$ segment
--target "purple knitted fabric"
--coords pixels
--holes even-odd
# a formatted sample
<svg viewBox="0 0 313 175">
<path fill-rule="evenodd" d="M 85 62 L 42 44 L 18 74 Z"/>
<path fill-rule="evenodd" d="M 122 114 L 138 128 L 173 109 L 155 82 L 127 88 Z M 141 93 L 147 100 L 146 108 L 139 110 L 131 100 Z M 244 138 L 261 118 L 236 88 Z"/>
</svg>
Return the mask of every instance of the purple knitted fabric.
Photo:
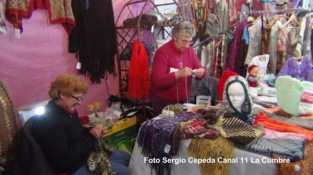
<svg viewBox="0 0 313 175">
<path fill-rule="evenodd" d="M 280 71 L 278 76 L 287 75 L 296 78 L 300 80 L 310 81 L 313 82 L 313 72 L 311 60 L 307 57 L 304 57 L 300 63 L 297 63 L 297 60 L 294 58 L 289 58 L 284 64 L 281 70 Z"/>
<path fill-rule="evenodd" d="M 155 170 L 157 175 L 170 175 L 170 168 L 171 164 L 166 164 L 162 163 L 162 159 L 164 157 L 170 158 L 176 154 L 178 150 L 178 145 L 179 143 L 174 140 L 180 138 L 174 138 L 174 132 L 178 123 L 186 121 L 193 119 L 197 117 L 194 113 L 190 113 L 186 112 L 180 114 L 175 117 L 166 117 L 158 119 L 146 121 L 141 127 L 139 133 L 137 141 L 139 146 L 142 147 L 142 152 L 144 156 L 151 158 L 160 159 L 161 161 L 160 163 L 154 163 L 149 165 Z"/>
</svg>

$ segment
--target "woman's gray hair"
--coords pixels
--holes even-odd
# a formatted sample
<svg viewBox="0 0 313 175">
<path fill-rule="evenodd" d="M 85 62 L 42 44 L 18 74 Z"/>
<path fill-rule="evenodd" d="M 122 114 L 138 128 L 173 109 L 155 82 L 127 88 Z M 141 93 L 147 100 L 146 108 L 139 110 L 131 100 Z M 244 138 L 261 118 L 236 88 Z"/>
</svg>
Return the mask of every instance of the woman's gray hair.
<svg viewBox="0 0 313 175">
<path fill-rule="evenodd" d="M 183 21 L 175 25 L 172 31 L 172 35 L 174 36 L 178 34 L 179 33 L 186 33 L 193 37 L 195 33 L 195 31 L 194 27 L 192 23 L 188 21 Z"/>
</svg>

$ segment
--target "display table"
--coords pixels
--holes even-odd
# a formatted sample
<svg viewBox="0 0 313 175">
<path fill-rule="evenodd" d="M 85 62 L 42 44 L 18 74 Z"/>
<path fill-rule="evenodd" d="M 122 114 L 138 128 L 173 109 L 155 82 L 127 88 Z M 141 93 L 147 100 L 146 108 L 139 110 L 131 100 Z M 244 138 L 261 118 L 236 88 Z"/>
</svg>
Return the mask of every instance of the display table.
<svg viewBox="0 0 313 175">
<path fill-rule="evenodd" d="M 243 163 L 243 162 L 239 161 L 239 163 L 230 164 L 230 171 L 229 175 L 275 175 L 277 171 L 276 164 L 268 163 L 264 163 L 258 164 L 253 162 L 249 160 L 257 160 L 267 159 L 269 158 L 259 154 L 252 153 L 244 150 L 236 148 L 234 151 L 235 157 L 239 159 L 248 157 L 249 161 Z M 131 161 L 130 162 L 129 168 L 132 175 L 155 175 L 154 170 L 150 168 L 148 164 L 145 163 L 145 159 L 141 152 L 141 148 L 136 143 L 132 153 Z M 171 175 L 201 175 L 199 164 L 191 163 L 182 163 L 171 167 Z M 191 141 L 191 139 L 181 141 L 178 153 L 174 158 L 185 159 L 187 160 L 189 157 L 187 153 L 187 149 Z"/>
</svg>

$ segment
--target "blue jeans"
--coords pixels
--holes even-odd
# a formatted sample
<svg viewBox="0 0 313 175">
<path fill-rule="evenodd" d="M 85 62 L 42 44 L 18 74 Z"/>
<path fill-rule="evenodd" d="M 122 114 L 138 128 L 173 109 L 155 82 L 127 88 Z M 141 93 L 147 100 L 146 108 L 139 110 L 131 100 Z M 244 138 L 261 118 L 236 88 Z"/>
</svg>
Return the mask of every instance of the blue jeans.
<svg viewBox="0 0 313 175">
<path fill-rule="evenodd" d="M 116 152 L 112 152 L 110 159 L 111 164 L 113 173 L 117 175 L 128 175 L 129 173 L 128 168 L 128 164 L 130 159 L 130 155 L 129 154 L 125 152 L 121 152 L 115 151 Z M 88 171 L 88 170 L 87 166 L 84 166 L 82 167 L 76 171 L 73 175 L 92 175 L 92 173 Z"/>
<path fill-rule="evenodd" d="M 129 154 L 125 152 L 120 152 L 116 151 L 111 153 L 110 161 L 112 166 L 112 171 L 116 173 L 114 174 L 121 175 L 128 175 L 129 173 L 128 169 L 128 165 L 130 160 L 130 156 Z"/>
</svg>

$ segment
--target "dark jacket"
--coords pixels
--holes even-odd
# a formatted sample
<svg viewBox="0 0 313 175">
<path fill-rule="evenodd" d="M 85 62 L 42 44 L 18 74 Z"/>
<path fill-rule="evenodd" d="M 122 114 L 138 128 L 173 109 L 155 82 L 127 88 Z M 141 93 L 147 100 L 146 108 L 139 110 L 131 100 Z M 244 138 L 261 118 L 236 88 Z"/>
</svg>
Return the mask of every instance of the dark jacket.
<svg viewBox="0 0 313 175">
<path fill-rule="evenodd" d="M 88 129 L 83 127 L 80 122 L 78 116 L 74 114 L 70 114 L 66 112 L 53 101 L 50 101 L 46 107 L 46 112 L 44 115 L 35 117 L 33 122 L 32 129 L 32 133 L 35 139 L 42 149 L 44 154 L 49 162 L 53 168 L 58 173 L 67 173 L 69 174 L 74 172 L 78 169 L 85 164 L 90 152 L 95 148 L 96 139 L 90 134 Z"/>
<path fill-rule="evenodd" d="M 14 137 L 12 144 L 9 148 L 7 158 L 6 167 L 7 175 L 56 175 L 55 171 L 51 167 L 47 161 L 40 147 L 36 142 L 33 137 L 31 133 L 31 129 L 33 121 L 31 118 L 22 128 L 18 130 Z"/>
</svg>

